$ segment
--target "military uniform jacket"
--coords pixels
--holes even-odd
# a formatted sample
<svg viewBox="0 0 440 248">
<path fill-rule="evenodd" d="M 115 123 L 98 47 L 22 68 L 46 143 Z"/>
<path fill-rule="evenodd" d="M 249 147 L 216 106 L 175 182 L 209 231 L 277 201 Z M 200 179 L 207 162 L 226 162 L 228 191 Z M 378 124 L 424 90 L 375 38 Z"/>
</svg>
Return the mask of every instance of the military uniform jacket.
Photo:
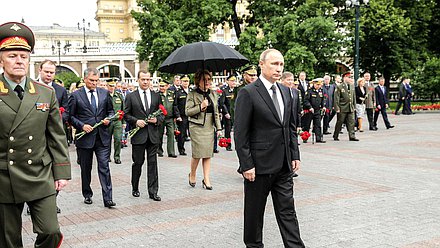
<svg viewBox="0 0 440 248">
<path fill-rule="evenodd" d="M 113 96 L 111 93 L 110 95 L 112 99 L 113 108 L 115 113 L 120 110 L 124 111 L 124 98 L 120 92 L 114 91 Z M 123 119 L 121 120 L 115 120 L 112 122 L 119 122 L 123 121 L 122 122 L 123 125 L 125 123 L 125 119 Z"/>
<path fill-rule="evenodd" d="M 71 170 L 65 133 L 63 127 L 55 92 L 51 87 L 33 81 L 27 78 L 22 102 L 17 96 L 6 81 L 3 75 L 0 75 L 0 111 L 1 115 L 0 122 L 0 203 L 20 203 L 43 198 L 55 193 L 54 180 L 71 179 Z"/>
<path fill-rule="evenodd" d="M 187 99 L 186 108 L 185 112 L 188 117 L 188 121 L 200 125 L 205 125 L 206 112 L 201 110 L 201 104 L 204 99 L 203 95 L 197 92 L 197 90 L 193 90 L 189 92 Z M 220 118 L 218 104 L 218 100 L 219 96 L 216 92 L 211 90 L 209 94 L 209 97 L 213 105 L 214 113 L 214 123 L 217 130 L 221 130 Z"/>
<path fill-rule="evenodd" d="M 325 102 L 324 95 L 321 89 L 315 90 L 317 89 L 313 88 L 306 91 L 305 95 L 304 104 L 304 109 L 308 109 L 307 110 L 314 108 L 315 112 L 315 113 L 319 113 L 315 110 L 319 110 L 325 107 Z"/>
<path fill-rule="evenodd" d="M 166 109 L 168 114 L 165 117 L 165 119 L 177 118 L 181 116 L 180 115 L 177 105 L 177 103 L 175 100 L 175 91 L 170 90 L 166 90 L 165 93 L 159 92 L 162 102 L 162 103 Z"/>
<path fill-rule="evenodd" d="M 222 106 L 223 110 L 222 112 L 225 116 L 225 114 L 229 114 L 232 115 L 234 107 L 235 102 L 234 99 L 234 89 L 231 89 L 228 84 L 227 86 L 222 87 Z"/>
<path fill-rule="evenodd" d="M 354 112 L 355 110 L 355 100 L 354 85 L 350 85 L 350 91 L 348 87 L 348 84 L 343 82 L 336 87 L 334 95 L 334 107 L 336 111 L 343 112 Z"/>
<path fill-rule="evenodd" d="M 181 89 L 177 90 L 175 94 L 176 94 L 175 99 L 179 113 L 181 117 L 185 116 L 185 110 L 187 95 L 188 95 L 184 89 L 180 88 Z M 188 90 L 189 92 L 189 89 Z"/>
</svg>

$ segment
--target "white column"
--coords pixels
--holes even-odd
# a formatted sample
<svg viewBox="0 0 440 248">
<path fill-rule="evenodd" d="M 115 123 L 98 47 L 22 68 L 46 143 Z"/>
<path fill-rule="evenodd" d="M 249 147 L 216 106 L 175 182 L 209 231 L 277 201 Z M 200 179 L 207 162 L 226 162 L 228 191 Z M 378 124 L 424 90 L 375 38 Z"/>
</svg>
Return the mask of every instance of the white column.
<svg viewBox="0 0 440 248">
<path fill-rule="evenodd" d="M 119 71 L 121 76 L 121 80 L 124 81 L 125 77 L 125 66 L 124 61 L 122 58 L 119 62 Z"/>
<path fill-rule="evenodd" d="M 35 63 L 34 61 L 30 61 L 29 68 L 29 74 L 30 78 L 35 79 L 36 79 L 35 74 Z"/>
<path fill-rule="evenodd" d="M 88 61 L 86 60 L 82 60 L 81 62 L 81 66 L 82 68 L 80 74 L 82 76 L 80 76 L 82 79 L 84 71 L 86 70 L 88 65 Z"/>
</svg>

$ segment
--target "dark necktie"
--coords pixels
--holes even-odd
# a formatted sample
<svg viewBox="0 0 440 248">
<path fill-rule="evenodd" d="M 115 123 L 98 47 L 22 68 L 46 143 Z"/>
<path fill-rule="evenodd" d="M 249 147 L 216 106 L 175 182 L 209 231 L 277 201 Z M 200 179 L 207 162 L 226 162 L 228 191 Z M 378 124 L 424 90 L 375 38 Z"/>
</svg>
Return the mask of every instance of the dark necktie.
<svg viewBox="0 0 440 248">
<path fill-rule="evenodd" d="M 271 89 L 273 93 L 272 96 L 272 100 L 275 106 L 276 111 L 281 121 L 282 119 L 281 112 L 279 104 L 277 97 L 276 90 L 276 86 L 274 85 L 276 84 L 272 85 Z"/>
<path fill-rule="evenodd" d="M 18 96 L 20 100 L 22 100 L 24 95 L 24 91 L 22 87 L 19 85 L 17 85 L 14 90 L 17 94 L 17 96 Z"/>
<path fill-rule="evenodd" d="M 96 99 L 94 95 L 94 90 L 90 90 L 91 98 L 91 106 L 94 113 L 96 113 L 97 108 Z"/>
<path fill-rule="evenodd" d="M 143 92 L 144 96 L 143 95 L 144 99 L 145 107 L 144 105 L 146 113 L 149 113 L 149 108 L 148 101 L 146 93 L 146 91 Z"/>
</svg>

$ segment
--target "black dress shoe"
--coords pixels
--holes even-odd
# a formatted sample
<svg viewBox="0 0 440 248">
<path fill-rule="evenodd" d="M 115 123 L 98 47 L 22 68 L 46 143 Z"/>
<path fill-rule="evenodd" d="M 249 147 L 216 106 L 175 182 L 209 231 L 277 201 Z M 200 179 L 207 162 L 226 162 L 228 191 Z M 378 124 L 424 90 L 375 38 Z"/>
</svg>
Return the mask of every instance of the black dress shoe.
<svg viewBox="0 0 440 248">
<path fill-rule="evenodd" d="M 331 134 L 332 133 L 327 131 L 322 134 L 327 135 Z"/>
<path fill-rule="evenodd" d="M 112 208 L 112 207 L 116 206 L 116 203 L 115 203 L 111 200 L 107 201 L 105 201 L 104 204 L 104 206 L 108 208 Z"/>
<path fill-rule="evenodd" d="M 216 153 L 219 153 L 219 150 L 216 149 L 212 152 Z"/>
<path fill-rule="evenodd" d="M 168 155 L 168 157 L 175 158 L 177 158 L 177 155 Z"/>
<path fill-rule="evenodd" d="M 112 162 L 112 160 L 110 159 L 108 159 L 108 162 Z"/>
<path fill-rule="evenodd" d="M 158 154 L 158 157 L 163 157 L 163 154 Z"/>
<path fill-rule="evenodd" d="M 202 180 L 202 187 L 206 189 L 207 190 L 211 190 L 214 188 L 211 186 L 207 186 L 204 180 Z"/>
<path fill-rule="evenodd" d="M 227 147 L 226 150 L 229 151 L 233 151 L 231 147 Z"/>
<path fill-rule="evenodd" d="M 27 215 L 30 215 L 31 214 L 30 209 L 28 206 L 26 211 L 27 213 Z"/>
<path fill-rule="evenodd" d="M 359 141 L 359 139 L 355 138 L 349 138 L 349 141 Z"/>
<path fill-rule="evenodd" d="M 316 143 L 326 143 L 326 141 L 322 140 L 317 140 Z"/>
<path fill-rule="evenodd" d="M 390 126 L 388 126 L 387 129 L 390 129 L 395 127 L 392 125 Z"/>
<path fill-rule="evenodd" d="M 294 177 L 298 177 L 298 175 L 295 171 L 292 176 Z"/>
<path fill-rule="evenodd" d="M 75 162 L 79 165 L 80 165 L 80 161 L 78 160 Z"/>
<path fill-rule="evenodd" d="M 57 205 L 56 210 L 57 214 L 61 213 L 61 210 Z"/>
<path fill-rule="evenodd" d="M 90 197 L 86 197 L 84 200 L 84 203 L 89 205 L 93 203 L 92 199 Z"/>
<path fill-rule="evenodd" d="M 179 152 L 179 155 L 184 156 L 186 156 L 188 154 L 184 152 Z"/>
<path fill-rule="evenodd" d="M 161 199 L 158 195 L 154 194 L 156 195 L 150 195 L 149 198 L 155 201 L 161 201 Z"/>
<path fill-rule="evenodd" d="M 133 190 L 132 193 L 133 196 L 136 197 L 140 197 L 140 192 L 137 190 Z"/>
<path fill-rule="evenodd" d="M 335 137 L 333 137 L 334 141 L 339 141 L 339 138 Z"/>
<path fill-rule="evenodd" d="M 120 159 L 115 159 L 115 164 L 121 164 L 122 163 Z"/>
<path fill-rule="evenodd" d="M 185 138 L 185 141 L 190 141 L 190 138 Z"/>
</svg>

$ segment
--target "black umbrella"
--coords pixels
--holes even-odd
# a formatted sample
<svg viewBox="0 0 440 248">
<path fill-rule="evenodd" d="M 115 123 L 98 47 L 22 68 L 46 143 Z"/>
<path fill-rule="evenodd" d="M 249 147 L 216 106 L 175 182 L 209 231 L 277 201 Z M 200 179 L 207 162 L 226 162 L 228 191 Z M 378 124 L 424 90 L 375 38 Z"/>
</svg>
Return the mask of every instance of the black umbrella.
<svg viewBox="0 0 440 248">
<path fill-rule="evenodd" d="M 158 70 L 164 72 L 175 74 L 180 73 L 188 74 L 193 73 L 200 69 L 206 69 L 212 72 L 216 72 L 240 67 L 248 63 L 250 61 L 234 49 L 222 44 L 213 42 L 197 42 L 185 45 L 177 49 L 169 55 L 165 61 L 161 65 Z"/>
</svg>

